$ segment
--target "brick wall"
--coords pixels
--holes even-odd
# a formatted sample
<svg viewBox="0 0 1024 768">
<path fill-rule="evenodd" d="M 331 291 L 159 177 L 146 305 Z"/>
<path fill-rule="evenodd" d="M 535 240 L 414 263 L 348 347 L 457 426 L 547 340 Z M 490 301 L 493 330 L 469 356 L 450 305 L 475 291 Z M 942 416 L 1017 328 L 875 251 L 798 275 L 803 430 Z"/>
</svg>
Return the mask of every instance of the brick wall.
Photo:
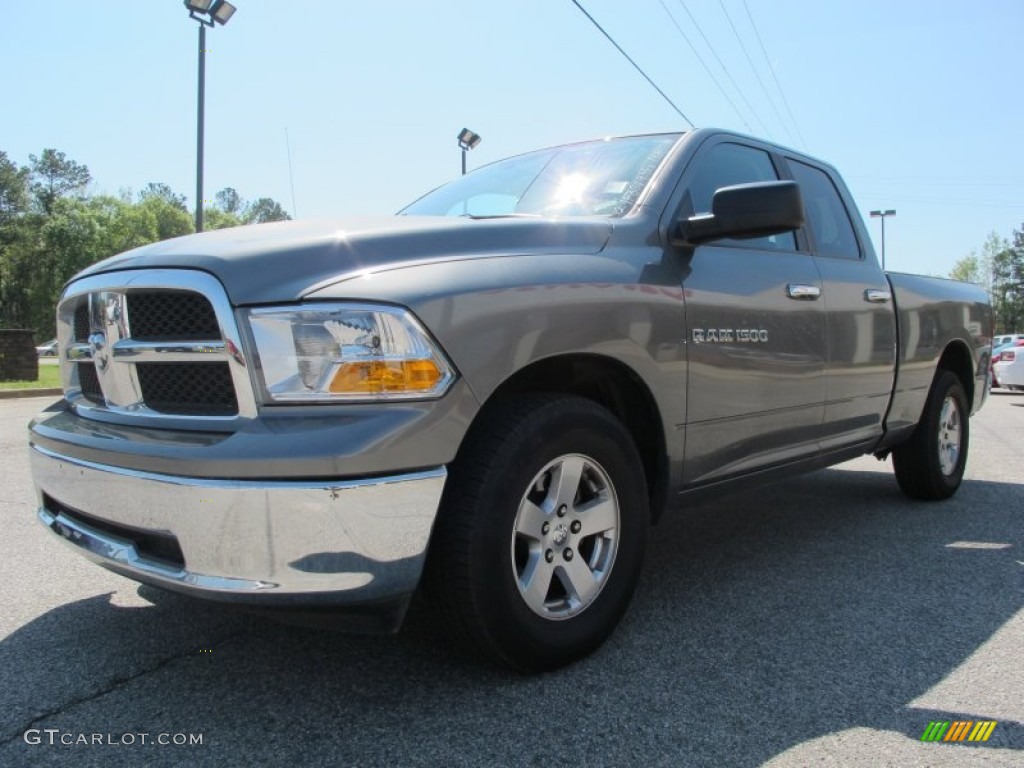
<svg viewBox="0 0 1024 768">
<path fill-rule="evenodd" d="M 32 330 L 0 329 L 0 381 L 23 380 L 33 381 L 38 379 L 38 358 L 35 348 Z"/>
</svg>

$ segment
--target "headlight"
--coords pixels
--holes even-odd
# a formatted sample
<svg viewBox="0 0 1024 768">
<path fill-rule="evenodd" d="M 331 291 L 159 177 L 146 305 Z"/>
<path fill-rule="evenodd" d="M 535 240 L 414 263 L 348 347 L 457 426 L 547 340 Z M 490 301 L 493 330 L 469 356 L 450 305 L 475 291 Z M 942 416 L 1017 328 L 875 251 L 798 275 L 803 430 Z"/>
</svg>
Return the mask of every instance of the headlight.
<svg viewBox="0 0 1024 768">
<path fill-rule="evenodd" d="M 412 315 L 401 308 L 345 304 L 317 304 L 291 308 L 259 308 L 248 311 L 249 322 L 255 342 L 265 389 L 271 400 L 281 402 L 428 399 L 442 396 L 455 376 L 453 368 Z"/>
</svg>

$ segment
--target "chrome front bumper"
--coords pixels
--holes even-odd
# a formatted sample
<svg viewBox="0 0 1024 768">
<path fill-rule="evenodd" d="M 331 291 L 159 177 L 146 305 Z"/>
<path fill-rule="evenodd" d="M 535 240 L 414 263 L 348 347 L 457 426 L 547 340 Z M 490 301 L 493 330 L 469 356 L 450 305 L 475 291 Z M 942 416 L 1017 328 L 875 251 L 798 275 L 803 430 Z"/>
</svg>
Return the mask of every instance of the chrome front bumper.
<svg viewBox="0 0 1024 768">
<path fill-rule="evenodd" d="M 188 478 L 130 470 L 69 458 L 33 444 L 30 457 L 40 504 L 39 520 L 88 558 L 115 572 L 146 583 L 207 598 L 270 608 L 365 605 L 405 599 L 417 588 L 446 476 L 444 467 L 397 476 L 341 481 L 243 481 Z"/>
</svg>

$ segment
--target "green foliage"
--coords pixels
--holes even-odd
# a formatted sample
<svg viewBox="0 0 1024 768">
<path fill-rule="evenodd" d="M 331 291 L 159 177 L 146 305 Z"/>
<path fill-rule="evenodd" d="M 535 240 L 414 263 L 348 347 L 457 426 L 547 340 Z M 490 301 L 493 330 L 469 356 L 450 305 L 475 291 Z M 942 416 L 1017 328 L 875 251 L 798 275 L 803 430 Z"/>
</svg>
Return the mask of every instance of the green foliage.
<svg viewBox="0 0 1024 768">
<path fill-rule="evenodd" d="M 238 216 L 244 207 L 244 201 L 238 192 L 234 188 L 226 187 L 216 194 L 216 199 L 218 207 L 225 213 Z"/>
<path fill-rule="evenodd" d="M 1024 224 L 1022 228 L 1014 232 L 1012 246 L 1003 249 L 993 257 L 992 264 L 993 287 L 992 292 L 992 300 L 997 332 L 1017 332 L 1019 328 L 1024 327 Z"/>
<path fill-rule="evenodd" d="M 154 237 L 146 242 L 161 240 L 182 236 L 194 232 L 194 221 L 191 214 L 184 208 L 184 204 L 179 204 L 168 198 L 155 196 L 143 197 L 135 207 L 148 216 L 152 216 L 155 223 Z"/>
<path fill-rule="evenodd" d="M 270 198 L 260 198 L 255 201 L 246 207 L 243 217 L 244 223 L 261 223 L 290 220 L 292 218 L 284 210 L 280 203 Z"/>
<path fill-rule="evenodd" d="M 65 283 L 79 271 L 103 259 L 157 241 L 194 233 L 194 217 L 187 207 L 186 198 L 163 183 L 151 182 L 136 196 L 124 189 L 117 196 L 84 194 L 84 188 L 92 181 L 88 169 L 55 149 L 44 149 L 40 156 L 29 155 L 29 164 L 21 167 L 0 150 L 0 327 L 23 327 L 35 329 L 37 341 L 55 336 L 54 308 Z M 290 218 L 278 202 L 262 197 L 250 205 L 231 187 L 217 194 L 218 205 L 205 209 L 205 227 L 215 229 Z"/>
<path fill-rule="evenodd" d="M 204 229 L 208 231 L 213 230 L 239 226 L 243 223 L 235 213 L 227 212 L 216 207 L 204 209 Z"/>
<path fill-rule="evenodd" d="M 18 215 L 24 212 L 28 204 L 28 188 L 29 168 L 20 168 L 13 162 L 9 160 L 5 152 L 0 151 L 0 226 L 4 225 Z"/>
<path fill-rule="evenodd" d="M 234 188 L 226 187 L 216 194 L 217 209 L 209 209 L 214 212 L 219 208 L 219 213 L 228 215 L 228 219 L 214 214 L 213 220 L 207 224 L 207 228 L 214 229 L 243 224 L 264 223 L 268 222 L 290 220 L 290 216 L 278 202 L 270 198 L 260 198 L 248 204 Z"/>
<path fill-rule="evenodd" d="M 185 203 L 186 199 L 184 195 L 180 195 L 174 192 L 167 184 L 151 182 L 139 193 L 140 202 L 156 199 L 166 203 L 182 211 L 187 212 L 187 208 Z"/>
<path fill-rule="evenodd" d="M 92 180 L 87 167 L 68 159 L 63 152 L 52 149 L 44 149 L 40 156 L 30 155 L 31 171 L 31 189 L 37 203 L 45 214 L 49 214 L 57 200 L 70 193 L 81 190 Z"/>
<path fill-rule="evenodd" d="M 956 262 L 950 272 L 950 278 L 962 281 L 983 284 L 983 278 L 981 266 L 978 257 L 973 251 Z"/>
<path fill-rule="evenodd" d="M 1018 332 L 1024 325 L 1024 224 L 1021 229 L 1014 231 L 1012 242 L 994 232 L 989 233 L 979 253 L 972 252 L 955 263 L 949 277 L 980 284 L 987 290 L 993 309 L 995 334 Z"/>
</svg>

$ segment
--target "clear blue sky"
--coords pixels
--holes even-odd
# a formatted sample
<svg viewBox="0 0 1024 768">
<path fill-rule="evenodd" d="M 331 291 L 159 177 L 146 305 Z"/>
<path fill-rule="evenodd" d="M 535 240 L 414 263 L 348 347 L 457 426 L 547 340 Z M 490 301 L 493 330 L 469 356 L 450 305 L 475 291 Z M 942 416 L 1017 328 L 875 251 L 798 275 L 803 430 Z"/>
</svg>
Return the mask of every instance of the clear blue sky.
<svg viewBox="0 0 1024 768">
<path fill-rule="evenodd" d="M 234 0 L 239 10 L 229 24 L 208 34 L 205 197 L 231 185 L 245 197 L 273 196 L 292 211 L 285 134 L 289 131 L 298 217 L 390 212 L 459 172 L 455 134 L 465 125 L 482 134 L 483 142 L 470 156 L 471 167 L 541 146 L 597 136 L 684 128 L 682 120 L 591 25 L 569 0 L 478 1 Z M 863 213 L 879 207 L 898 210 L 887 223 L 888 267 L 941 275 L 993 230 L 1007 237 L 1024 222 L 1024 100 L 1019 96 L 1024 5 L 1020 0 L 900 0 L 685 0 L 664 0 L 736 107 L 723 96 L 657 0 L 581 0 L 588 9 L 697 125 L 739 129 L 795 146 L 831 162 L 843 172 Z M 57 0 L 22 2 L 3 0 L 0 68 L 7 74 L 0 102 L 0 148 L 19 164 L 50 146 L 91 168 L 95 192 L 115 193 L 157 180 L 194 199 L 197 29 L 180 0 Z M 748 6 L 796 122 L 794 128 L 747 14 Z M 757 69 L 752 69 L 727 19 L 723 4 Z M 685 10 L 688 8 L 726 68 L 725 72 Z M 878 220 L 868 225 L 878 247 Z"/>
</svg>

